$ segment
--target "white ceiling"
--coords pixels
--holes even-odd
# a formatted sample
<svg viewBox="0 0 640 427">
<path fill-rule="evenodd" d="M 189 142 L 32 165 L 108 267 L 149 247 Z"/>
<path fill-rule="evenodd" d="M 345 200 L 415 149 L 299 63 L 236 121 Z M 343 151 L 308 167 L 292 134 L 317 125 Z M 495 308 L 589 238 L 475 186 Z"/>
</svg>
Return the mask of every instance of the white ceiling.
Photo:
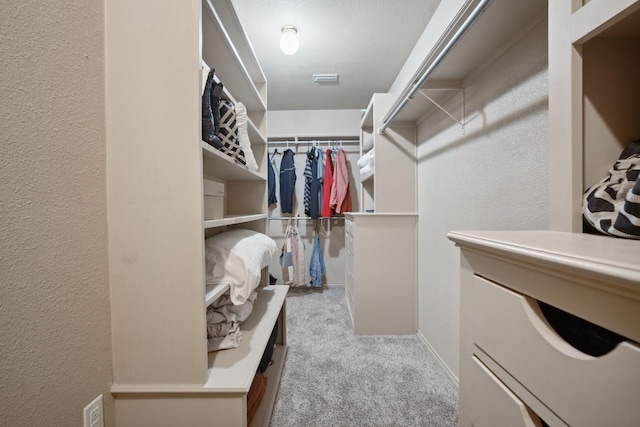
<svg viewBox="0 0 640 427">
<path fill-rule="evenodd" d="M 232 0 L 240 20 L 254 49 L 268 81 L 268 110 L 365 109 L 374 92 L 387 92 L 441 0 Z M 292 25 L 297 28 L 300 45 L 299 51 L 294 56 L 287 56 L 279 50 L 280 29 L 285 25 Z M 339 73 L 339 83 L 313 83 L 312 74 Z"/>
</svg>

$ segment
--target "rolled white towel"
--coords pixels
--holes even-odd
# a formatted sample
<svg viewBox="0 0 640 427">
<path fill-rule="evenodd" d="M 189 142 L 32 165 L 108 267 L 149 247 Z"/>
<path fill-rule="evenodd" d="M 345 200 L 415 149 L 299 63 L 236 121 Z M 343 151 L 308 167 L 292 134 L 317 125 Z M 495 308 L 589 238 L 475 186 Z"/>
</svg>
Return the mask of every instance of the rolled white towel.
<svg viewBox="0 0 640 427">
<path fill-rule="evenodd" d="M 373 148 L 374 140 L 374 134 L 372 133 L 367 139 L 363 145 L 363 150 L 369 150 Z"/>
<path fill-rule="evenodd" d="M 366 177 L 372 172 L 373 168 L 371 165 L 365 165 L 364 167 L 360 169 L 360 178 L 362 179 Z"/>
<path fill-rule="evenodd" d="M 358 159 L 357 163 L 358 167 L 362 168 L 363 167 L 371 164 L 371 160 L 374 153 L 373 150 L 371 150 Z"/>
</svg>

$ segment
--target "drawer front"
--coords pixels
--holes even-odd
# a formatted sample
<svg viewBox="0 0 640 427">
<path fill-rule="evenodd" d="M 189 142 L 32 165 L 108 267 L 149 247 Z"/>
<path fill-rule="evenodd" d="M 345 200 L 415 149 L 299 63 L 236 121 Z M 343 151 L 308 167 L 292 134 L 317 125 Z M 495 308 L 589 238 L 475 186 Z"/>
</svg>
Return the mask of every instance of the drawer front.
<svg viewBox="0 0 640 427">
<path fill-rule="evenodd" d="M 476 357 L 472 357 L 472 363 L 470 384 L 471 390 L 470 398 L 471 404 L 471 418 L 474 427 L 494 427 L 498 426 L 523 427 L 541 427 L 542 425 L 538 417 L 515 395 L 480 361 Z"/>
<path fill-rule="evenodd" d="M 345 282 L 347 287 L 350 291 L 353 296 L 355 292 L 355 274 L 354 269 L 355 263 L 354 256 L 352 248 L 352 238 L 347 234 L 345 237 L 345 247 L 346 251 L 345 262 Z"/>
<path fill-rule="evenodd" d="M 355 295 L 355 277 L 353 273 L 353 271 L 351 267 L 353 262 L 353 258 L 348 256 L 346 260 L 346 269 L 345 278 L 346 286 L 349 290 L 352 295 Z"/>
<path fill-rule="evenodd" d="M 345 295 L 347 306 L 348 311 L 351 322 L 351 327 L 355 327 L 354 319 L 355 311 L 355 302 L 353 296 L 350 291 L 350 290 L 347 286 L 345 289 Z"/>
<path fill-rule="evenodd" d="M 354 222 L 353 221 L 349 219 L 345 219 L 345 233 L 348 235 L 353 235 Z"/>
<path fill-rule="evenodd" d="M 640 406 L 637 402 L 640 395 L 640 347 L 630 342 L 623 342 L 610 352 L 600 357 L 592 357 L 577 350 L 563 340 L 547 323 L 536 301 L 476 276 L 473 281 L 472 296 L 473 301 L 472 326 L 473 342 L 477 345 L 542 402 L 569 425 L 584 426 L 602 426 L 606 425 L 627 426 L 637 425 L 640 415 Z"/>
<path fill-rule="evenodd" d="M 347 234 L 345 236 L 345 248 L 346 248 L 348 252 L 353 253 L 354 247 L 354 243 L 353 245 L 354 239 L 353 235 Z"/>
</svg>

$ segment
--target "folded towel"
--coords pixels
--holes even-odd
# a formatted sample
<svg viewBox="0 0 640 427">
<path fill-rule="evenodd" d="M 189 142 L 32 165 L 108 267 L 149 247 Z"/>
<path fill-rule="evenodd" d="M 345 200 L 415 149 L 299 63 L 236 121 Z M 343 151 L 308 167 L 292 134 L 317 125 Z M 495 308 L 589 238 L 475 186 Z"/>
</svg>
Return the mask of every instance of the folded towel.
<svg viewBox="0 0 640 427">
<path fill-rule="evenodd" d="M 369 150 L 373 148 L 374 142 L 374 134 L 372 133 L 367 139 L 364 144 L 362 148 L 364 149 L 362 150 Z"/>
<path fill-rule="evenodd" d="M 360 178 L 363 179 L 373 171 L 373 167 L 370 165 L 366 165 L 366 166 L 360 169 Z"/>
<path fill-rule="evenodd" d="M 374 156 L 374 150 L 371 150 L 358 159 L 357 164 L 359 168 L 361 168 L 367 165 L 370 165 L 372 160 Z"/>
</svg>

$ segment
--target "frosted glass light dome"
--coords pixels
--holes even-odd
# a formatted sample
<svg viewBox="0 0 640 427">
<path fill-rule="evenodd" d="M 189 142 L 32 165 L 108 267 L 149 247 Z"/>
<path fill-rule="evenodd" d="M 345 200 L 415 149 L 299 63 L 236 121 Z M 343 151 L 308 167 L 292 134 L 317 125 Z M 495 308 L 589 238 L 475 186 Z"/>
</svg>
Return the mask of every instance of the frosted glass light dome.
<svg viewBox="0 0 640 427">
<path fill-rule="evenodd" d="M 295 54 L 298 50 L 299 46 L 299 41 L 297 37 L 297 29 L 293 26 L 287 25 L 282 28 L 282 34 L 280 40 L 280 47 L 283 52 L 287 55 L 291 55 Z"/>
</svg>

